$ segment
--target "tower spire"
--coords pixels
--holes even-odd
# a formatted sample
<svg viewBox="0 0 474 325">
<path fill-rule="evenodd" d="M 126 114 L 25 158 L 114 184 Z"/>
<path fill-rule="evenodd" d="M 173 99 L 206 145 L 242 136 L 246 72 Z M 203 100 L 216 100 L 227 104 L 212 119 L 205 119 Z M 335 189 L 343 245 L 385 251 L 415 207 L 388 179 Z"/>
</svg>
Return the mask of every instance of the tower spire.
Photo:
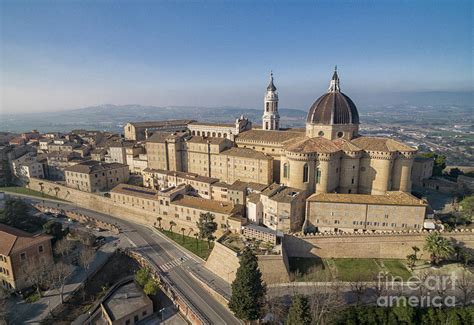
<svg viewBox="0 0 474 325">
<path fill-rule="evenodd" d="M 271 71 L 270 77 L 270 81 L 268 87 L 267 86 L 267 91 L 276 91 L 277 88 L 275 86 L 273 82 L 273 71 Z"/>
<path fill-rule="evenodd" d="M 329 86 L 328 92 L 340 92 L 339 78 L 337 72 L 337 65 L 335 65 L 334 71 L 330 84 L 330 88 Z"/>
</svg>

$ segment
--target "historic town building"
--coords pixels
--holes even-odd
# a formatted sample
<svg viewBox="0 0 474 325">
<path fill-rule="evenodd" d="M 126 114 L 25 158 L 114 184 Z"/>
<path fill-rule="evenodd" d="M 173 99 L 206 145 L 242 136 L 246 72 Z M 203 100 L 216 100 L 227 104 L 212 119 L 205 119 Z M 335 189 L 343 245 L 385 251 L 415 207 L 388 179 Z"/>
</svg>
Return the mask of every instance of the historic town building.
<svg viewBox="0 0 474 325">
<path fill-rule="evenodd" d="M 273 79 L 273 72 L 271 74 L 270 82 L 268 86 L 264 101 L 264 113 L 262 119 L 262 128 L 265 130 L 279 130 L 280 126 L 280 117 L 278 111 L 278 94 L 276 91 L 277 89 L 274 84 Z"/>
</svg>

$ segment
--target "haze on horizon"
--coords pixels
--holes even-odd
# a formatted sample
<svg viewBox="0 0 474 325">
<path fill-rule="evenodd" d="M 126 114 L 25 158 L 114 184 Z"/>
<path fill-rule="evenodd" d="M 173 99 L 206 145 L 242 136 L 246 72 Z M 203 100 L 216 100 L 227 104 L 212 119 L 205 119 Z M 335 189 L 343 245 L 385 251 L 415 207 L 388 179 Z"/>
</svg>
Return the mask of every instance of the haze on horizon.
<svg viewBox="0 0 474 325">
<path fill-rule="evenodd" d="M 2 0 L 0 4 L 0 81 L 1 113 L 32 112 L 62 110 L 108 103 L 165 106 L 260 107 L 270 71 L 274 71 L 282 108 L 304 108 L 327 89 L 334 65 L 338 65 L 342 91 L 367 104 L 388 94 L 424 92 L 472 92 L 474 88 L 472 41 L 473 18 L 471 1 L 457 1 L 455 5 L 448 1 L 327 1 L 309 2 L 291 1 L 231 2 L 65 1 L 24 1 Z"/>
</svg>

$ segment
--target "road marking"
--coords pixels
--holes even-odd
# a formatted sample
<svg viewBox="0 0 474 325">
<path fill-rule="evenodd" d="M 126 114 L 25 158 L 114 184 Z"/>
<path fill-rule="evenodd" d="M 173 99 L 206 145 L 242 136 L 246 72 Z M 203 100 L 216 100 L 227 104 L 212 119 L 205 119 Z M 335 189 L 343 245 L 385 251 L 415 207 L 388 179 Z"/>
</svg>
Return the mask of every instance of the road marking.
<svg viewBox="0 0 474 325">
<path fill-rule="evenodd" d="M 177 266 L 182 264 L 186 261 L 190 259 L 187 255 L 184 255 L 183 257 L 175 259 L 171 261 L 160 266 L 161 270 L 164 272 L 165 272 Z"/>
</svg>

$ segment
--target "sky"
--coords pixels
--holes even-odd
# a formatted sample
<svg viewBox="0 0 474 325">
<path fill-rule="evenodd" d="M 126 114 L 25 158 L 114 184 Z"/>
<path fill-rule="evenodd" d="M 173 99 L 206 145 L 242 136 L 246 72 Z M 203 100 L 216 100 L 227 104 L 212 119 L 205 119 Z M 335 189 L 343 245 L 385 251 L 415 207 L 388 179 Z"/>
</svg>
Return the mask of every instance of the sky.
<svg viewBox="0 0 474 325">
<path fill-rule="evenodd" d="M 473 91 L 473 10 L 471 1 L 361 1 L 110 1 L 104 0 L 88 1 L 0 0 L 0 111 L 4 113 L 53 111 L 105 104 L 136 104 L 162 106 L 261 107 L 270 72 L 273 71 L 280 98 L 280 108 L 306 108 L 327 89 L 332 72 L 337 63 L 342 91 L 357 101 L 368 103 L 384 94 L 441 91 Z"/>
</svg>

